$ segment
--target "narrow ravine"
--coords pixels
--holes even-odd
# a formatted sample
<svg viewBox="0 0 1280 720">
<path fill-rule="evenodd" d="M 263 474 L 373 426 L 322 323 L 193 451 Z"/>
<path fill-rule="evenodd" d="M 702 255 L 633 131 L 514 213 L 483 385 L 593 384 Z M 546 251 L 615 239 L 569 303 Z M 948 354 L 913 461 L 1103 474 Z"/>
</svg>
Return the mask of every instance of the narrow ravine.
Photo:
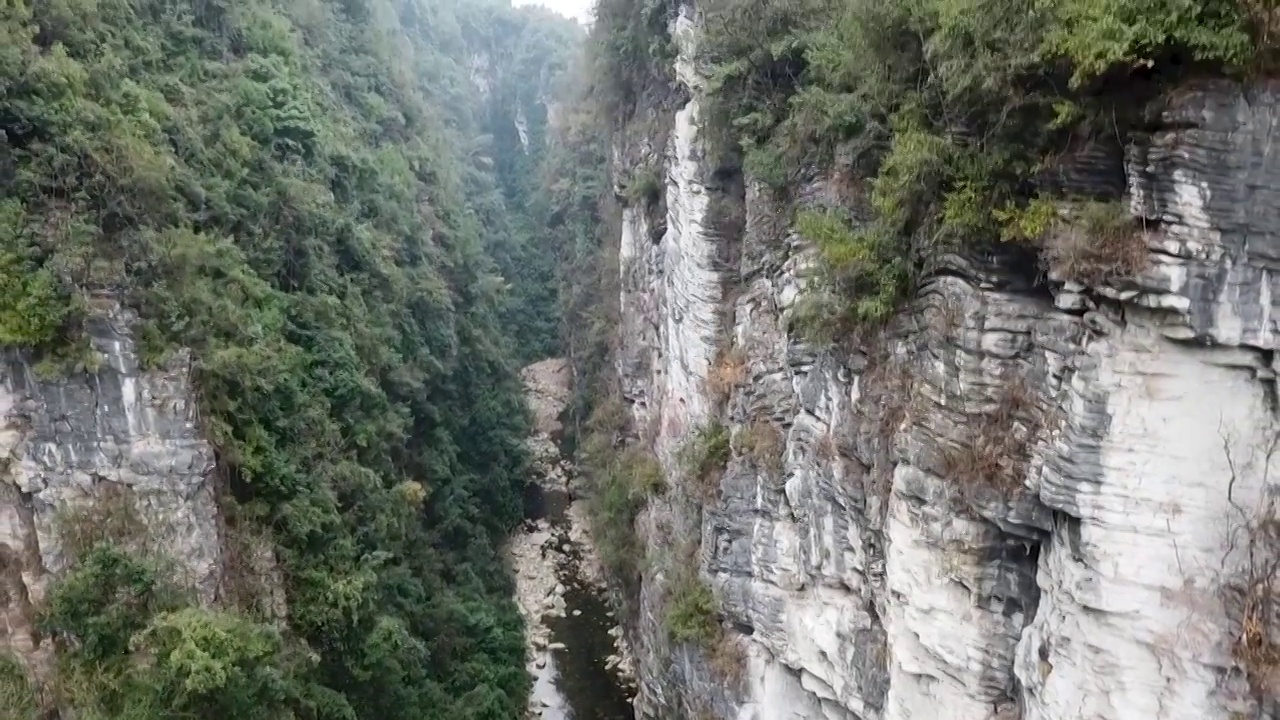
<svg viewBox="0 0 1280 720">
<path fill-rule="evenodd" d="M 562 454 L 558 441 L 562 430 L 559 418 L 569 396 L 569 373 L 564 360 L 552 359 L 529 366 L 523 372 L 529 404 L 536 418 L 535 434 L 529 441 L 534 460 L 534 476 L 525 493 L 526 521 L 510 542 L 509 553 L 516 579 L 517 600 L 527 628 L 527 656 L 534 683 L 529 706 L 529 717 L 547 720 L 633 720 L 634 681 L 631 661 L 606 596 L 603 577 L 588 536 L 584 506 L 572 496 L 573 465 Z"/>
</svg>

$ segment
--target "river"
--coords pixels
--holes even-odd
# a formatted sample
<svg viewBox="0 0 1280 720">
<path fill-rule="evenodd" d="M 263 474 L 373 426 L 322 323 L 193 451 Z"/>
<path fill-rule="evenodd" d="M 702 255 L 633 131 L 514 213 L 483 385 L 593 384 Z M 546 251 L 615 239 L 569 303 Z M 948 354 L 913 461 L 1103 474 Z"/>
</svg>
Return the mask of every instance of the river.
<svg viewBox="0 0 1280 720">
<path fill-rule="evenodd" d="M 606 596 L 602 574 L 586 531 L 586 516 L 581 501 L 574 502 L 571 492 L 573 465 L 561 454 L 559 416 L 568 399 L 569 379 L 564 360 L 549 360 L 527 367 L 523 373 L 537 428 L 529 443 L 534 458 L 535 476 L 525 490 L 526 521 L 511 539 L 508 551 L 516 577 L 517 599 L 527 625 L 529 670 L 534 678 L 528 716 L 545 720 L 635 720 L 631 703 L 634 693 L 630 658 Z"/>
</svg>

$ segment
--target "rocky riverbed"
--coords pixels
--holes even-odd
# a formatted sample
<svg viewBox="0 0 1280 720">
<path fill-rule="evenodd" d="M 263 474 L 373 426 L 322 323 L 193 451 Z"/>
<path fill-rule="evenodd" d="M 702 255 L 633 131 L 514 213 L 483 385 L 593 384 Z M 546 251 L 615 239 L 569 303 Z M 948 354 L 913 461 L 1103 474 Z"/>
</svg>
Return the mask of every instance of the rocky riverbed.
<svg viewBox="0 0 1280 720">
<path fill-rule="evenodd" d="M 589 538 L 585 505 L 572 494 L 573 467 L 557 445 L 562 431 L 559 418 L 569 397 L 569 376 L 566 362 L 555 358 L 529 366 L 522 373 L 536 422 L 535 434 L 528 440 L 534 462 L 534 475 L 526 493 L 526 522 L 512 537 L 507 551 L 516 577 L 516 599 L 527 626 L 527 667 L 534 678 L 528 717 L 546 720 L 630 720 L 635 716 L 630 704 L 634 695 L 634 664 L 608 602 L 601 566 Z"/>
</svg>

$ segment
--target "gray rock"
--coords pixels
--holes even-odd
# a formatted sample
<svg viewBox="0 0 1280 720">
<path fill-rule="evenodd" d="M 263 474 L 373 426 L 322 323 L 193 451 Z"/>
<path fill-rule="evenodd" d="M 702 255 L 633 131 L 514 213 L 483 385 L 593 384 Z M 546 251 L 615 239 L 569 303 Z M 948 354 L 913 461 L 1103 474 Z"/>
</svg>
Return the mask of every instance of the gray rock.
<svg viewBox="0 0 1280 720">
<path fill-rule="evenodd" d="M 1164 99 L 1155 127 L 1123 151 L 1098 145 L 1055 173 L 1059 185 L 1111 197 L 1127 175 L 1126 197 L 1145 225 L 1151 261 L 1140 277 L 1092 287 L 1056 279 L 1046 288 L 1002 259 L 955 258 L 879 336 L 856 352 L 812 348 L 789 332 L 789 313 L 804 290 L 812 250 L 785 227 L 793 209 L 762 187 L 748 186 L 743 207 L 708 179 L 700 130 L 700 83 L 691 61 L 698 26 L 687 13 L 677 23 L 678 75 L 691 97 L 675 117 L 667 154 L 666 218 L 638 206 L 624 211 L 620 253 L 622 334 L 616 367 L 639 434 L 656 448 L 672 491 L 651 502 L 638 525 L 650 555 L 633 624 L 641 717 L 885 719 L 1046 720 L 1219 719 L 1259 716 L 1230 649 L 1240 631 L 1222 603 L 1223 589 L 1245 563 L 1237 537 L 1274 478 L 1274 280 L 1280 257 L 1280 152 L 1271 146 L 1280 118 L 1280 95 L 1271 84 L 1197 83 Z M 726 682 L 703 651 L 670 645 L 663 620 L 670 578 L 686 545 L 716 593 L 730 639 L 746 649 L 741 684 Z M 701 503 L 675 458 L 692 431 L 714 416 L 730 423 L 735 450 L 710 502 Z M 801 203 L 847 203 L 839 182 L 819 168 L 792 194 Z M 722 399 L 714 375 L 719 350 L 731 345 L 742 353 L 747 377 Z M 739 442 L 763 423 L 780 433 L 779 468 L 768 468 Z M 993 458 L 999 466 L 975 471 L 974 461 Z M 649 229 L 660 224 L 667 232 L 653 243 Z"/>
<path fill-rule="evenodd" d="M 225 590 L 223 529 L 216 500 L 213 450 L 202 434 L 189 373 L 189 355 L 177 352 L 156 370 L 141 370 L 131 329 L 135 318 L 112 301 L 97 299 L 86 331 L 101 367 L 55 379 L 42 379 L 24 354 L 8 350 L 0 364 L 0 457 L 5 460 L 0 481 L 0 552 L 20 562 L 4 564 L 3 622 L 0 631 L 0 650 L 12 649 L 38 672 L 50 652 L 31 628 L 32 608 L 42 600 L 48 579 L 66 568 L 77 545 L 108 535 L 141 551 L 164 556 L 176 562 L 181 580 L 208 603 Z M 268 548 L 250 548 L 246 564 L 270 574 L 275 568 Z M 267 603 L 273 606 L 277 600 L 268 589 Z"/>
</svg>

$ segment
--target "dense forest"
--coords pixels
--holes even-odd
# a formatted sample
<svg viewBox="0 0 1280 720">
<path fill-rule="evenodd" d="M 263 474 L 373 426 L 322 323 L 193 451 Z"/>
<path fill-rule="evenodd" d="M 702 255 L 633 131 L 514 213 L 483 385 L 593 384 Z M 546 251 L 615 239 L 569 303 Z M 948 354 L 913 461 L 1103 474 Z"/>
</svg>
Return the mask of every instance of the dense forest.
<svg viewBox="0 0 1280 720">
<path fill-rule="evenodd" d="M 546 247 L 549 203 L 536 197 L 548 124 L 546 100 L 572 62 L 581 29 L 541 9 L 511 9 L 508 0 L 5 0 L 0 15 L 0 343 L 23 348 L 49 378 L 94 368 L 83 331 L 96 302 L 113 299 L 139 313 L 136 333 L 148 364 L 189 347 L 204 422 L 225 478 L 224 514 L 236 534 L 266 538 L 280 563 L 288 613 L 284 624 L 230 593 L 213 608 L 199 607 L 162 557 L 107 538 L 82 547 L 73 566 L 49 588 L 38 626 L 60 649 L 54 676 L 36 690 L 9 659 L 0 663 L 0 716 L 26 720 L 55 705 L 79 720 L 189 718 L 510 719 L 523 713 L 527 690 L 522 631 L 496 545 L 520 516 L 526 422 L 517 363 L 551 354 L 560 347 L 554 252 Z"/>
</svg>

